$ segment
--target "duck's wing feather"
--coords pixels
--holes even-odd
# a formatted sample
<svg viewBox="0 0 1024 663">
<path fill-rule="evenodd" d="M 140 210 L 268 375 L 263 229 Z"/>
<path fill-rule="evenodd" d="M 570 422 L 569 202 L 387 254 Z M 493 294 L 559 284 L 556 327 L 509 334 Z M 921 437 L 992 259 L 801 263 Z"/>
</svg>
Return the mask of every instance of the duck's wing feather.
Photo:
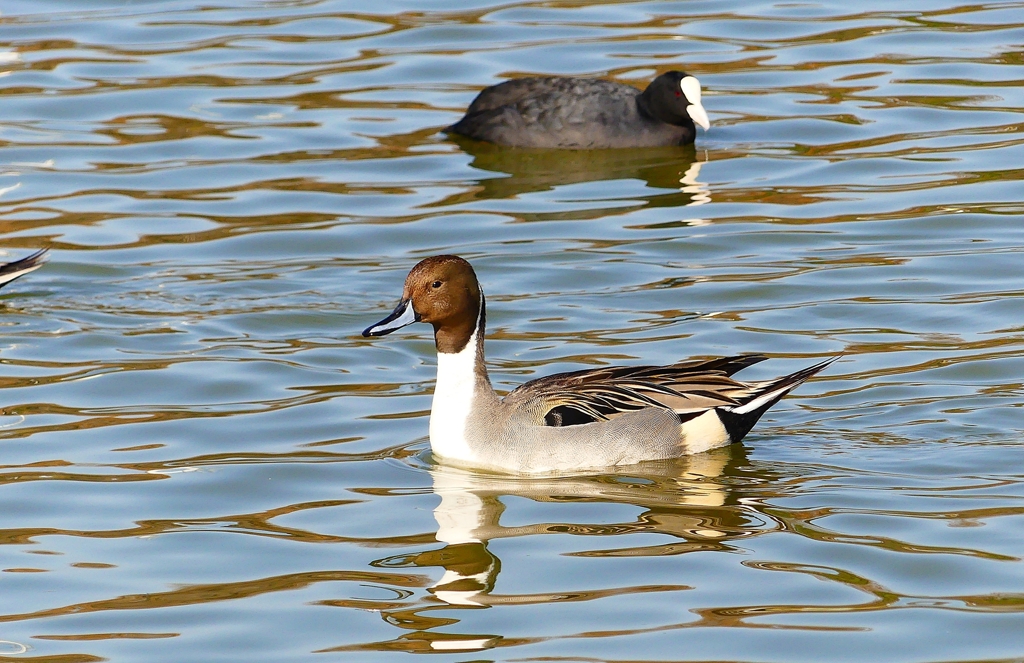
<svg viewBox="0 0 1024 663">
<path fill-rule="evenodd" d="M 607 420 L 623 413 L 649 407 L 663 407 L 676 412 L 682 418 L 721 406 L 739 406 L 754 395 L 760 385 L 751 385 L 732 379 L 730 375 L 767 358 L 760 355 L 743 355 L 709 360 L 691 360 L 667 366 L 611 367 L 558 374 L 528 382 L 505 396 L 524 410 L 537 414 L 537 424 L 560 426 Z"/>
</svg>

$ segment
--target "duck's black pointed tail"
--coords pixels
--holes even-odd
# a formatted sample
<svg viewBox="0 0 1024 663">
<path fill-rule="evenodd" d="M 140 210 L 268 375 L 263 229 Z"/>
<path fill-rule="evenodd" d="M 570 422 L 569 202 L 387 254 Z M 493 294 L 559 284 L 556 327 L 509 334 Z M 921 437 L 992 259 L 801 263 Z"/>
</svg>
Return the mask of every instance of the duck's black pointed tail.
<svg viewBox="0 0 1024 663">
<path fill-rule="evenodd" d="M 733 406 L 715 408 L 732 442 L 738 442 L 749 432 L 764 413 L 792 390 L 840 358 L 840 355 L 769 382 L 763 383 L 751 397 L 743 403 Z"/>
<path fill-rule="evenodd" d="M 48 249 L 42 249 L 24 258 L 4 264 L 0 265 L 0 287 L 18 278 L 23 275 L 40 267 L 46 260 Z"/>
</svg>

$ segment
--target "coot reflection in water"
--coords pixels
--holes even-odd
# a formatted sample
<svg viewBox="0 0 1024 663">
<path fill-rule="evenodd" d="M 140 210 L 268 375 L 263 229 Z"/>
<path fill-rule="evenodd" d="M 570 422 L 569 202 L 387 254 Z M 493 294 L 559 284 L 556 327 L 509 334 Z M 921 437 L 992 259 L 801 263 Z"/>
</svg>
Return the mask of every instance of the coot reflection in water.
<svg viewBox="0 0 1024 663">
<path fill-rule="evenodd" d="M 623 207 L 679 207 L 703 204 L 711 200 L 708 186 L 698 181 L 700 168 L 706 158 L 703 151 L 695 149 L 693 145 L 639 149 L 592 150 L 513 149 L 451 135 L 451 139 L 472 158 L 471 167 L 502 176 L 478 178 L 476 186 L 443 199 L 431 206 L 446 206 L 476 200 L 501 200 L 578 184 L 632 180 L 642 182 L 652 191 L 638 198 L 627 199 L 616 196 L 614 208 L 577 210 L 577 218 L 596 218 Z"/>
</svg>

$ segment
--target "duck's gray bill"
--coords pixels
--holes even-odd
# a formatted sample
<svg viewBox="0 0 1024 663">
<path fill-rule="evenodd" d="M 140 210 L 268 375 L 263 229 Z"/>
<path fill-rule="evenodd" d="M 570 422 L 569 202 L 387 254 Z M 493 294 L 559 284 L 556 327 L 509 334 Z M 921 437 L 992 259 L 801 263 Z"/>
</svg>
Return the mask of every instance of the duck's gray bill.
<svg viewBox="0 0 1024 663">
<path fill-rule="evenodd" d="M 419 317 L 415 312 L 411 304 L 411 300 L 403 299 L 396 307 L 392 313 L 379 322 L 369 327 L 362 332 L 363 337 L 381 336 L 413 323 L 419 321 Z"/>
</svg>

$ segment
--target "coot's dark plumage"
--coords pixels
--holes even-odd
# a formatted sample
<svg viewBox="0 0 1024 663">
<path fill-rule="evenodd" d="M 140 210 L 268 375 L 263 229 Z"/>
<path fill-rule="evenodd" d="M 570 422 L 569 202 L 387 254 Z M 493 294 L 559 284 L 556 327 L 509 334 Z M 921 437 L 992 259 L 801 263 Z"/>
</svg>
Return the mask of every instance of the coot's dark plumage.
<svg viewBox="0 0 1024 663">
<path fill-rule="evenodd" d="M 679 71 L 671 71 L 659 76 L 642 92 L 628 85 L 596 79 L 550 77 L 515 79 L 484 89 L 470 105 L 464 117 L 445 131 L 502 145 L 520 147 L 585 149 L 665 146 L 692 143 L 696 133 L 695 122 L 707 130 L 710 124 L 700 100 L 700 85 L 696 78 Z"/>
</svg>

